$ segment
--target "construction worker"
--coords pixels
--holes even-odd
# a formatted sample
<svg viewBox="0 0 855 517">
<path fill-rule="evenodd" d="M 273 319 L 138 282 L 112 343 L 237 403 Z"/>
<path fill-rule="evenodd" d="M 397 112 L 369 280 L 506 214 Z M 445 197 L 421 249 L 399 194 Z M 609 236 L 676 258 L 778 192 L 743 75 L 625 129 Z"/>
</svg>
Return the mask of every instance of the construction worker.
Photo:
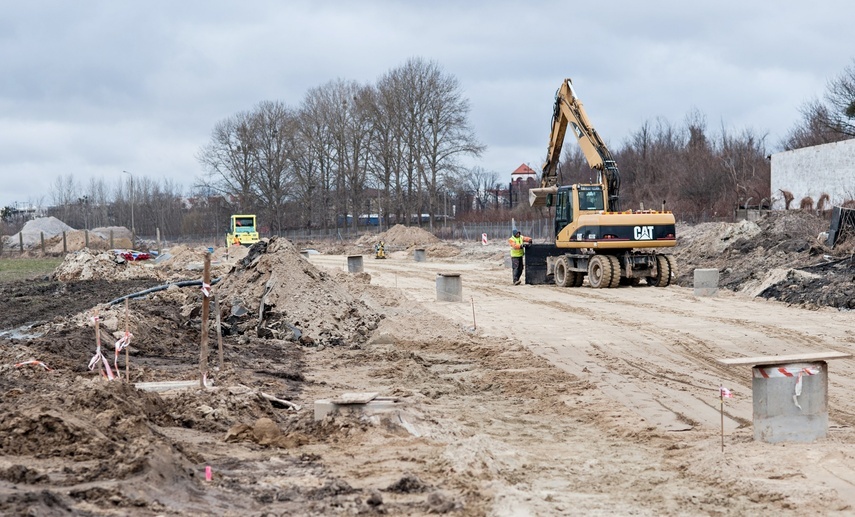
<svg viewBox="0 0 855 517">
<path fill-rule="evenodd" d="M 379 241 L 375 246 L 375 259 L 384 259 L 386 258 L 385 253 L 385 245 L 384 241 Z"/>
<path fill-rule="evenodd" d="M 532 243 L 532 239 L 527 236 L 522 236 L 518 229 L 514 228 L 512 232 L 512 236 L 507 240 L 511 248 L 510 252 L 511 256 L 513 276 L 513 285 L 519 285 L 524 266 L 524 260 L 525 248 Z"/>
</svg>

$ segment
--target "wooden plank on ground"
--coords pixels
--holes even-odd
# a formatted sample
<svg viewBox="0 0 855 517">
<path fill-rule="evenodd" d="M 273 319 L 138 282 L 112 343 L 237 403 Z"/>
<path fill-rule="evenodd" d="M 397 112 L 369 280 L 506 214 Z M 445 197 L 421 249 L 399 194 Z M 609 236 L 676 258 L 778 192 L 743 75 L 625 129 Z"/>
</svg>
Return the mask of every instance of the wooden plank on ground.
<svg viewBox="0 0 855 517">
<path fill-rule="evenodd" d="M 830 351 L 826 352 L 799 354 L 771 356 L 734 358 L 716 359 L 721 364 L 731 366 L 753 366 L 783 364 L 787 364 L 805 362 L 813 362 L 824 361 L 834 359 L 851 358 L 852 354 L 842 352 Z"/>
<path fill-rule="evenodd" d="M 376 398 L 380 394 L 377 392 L 355 392 L 351 393 L 345 393 L 338 397 L 331 400 L 332 403 L 337 404 L 366 404 Z"/>
</svg>

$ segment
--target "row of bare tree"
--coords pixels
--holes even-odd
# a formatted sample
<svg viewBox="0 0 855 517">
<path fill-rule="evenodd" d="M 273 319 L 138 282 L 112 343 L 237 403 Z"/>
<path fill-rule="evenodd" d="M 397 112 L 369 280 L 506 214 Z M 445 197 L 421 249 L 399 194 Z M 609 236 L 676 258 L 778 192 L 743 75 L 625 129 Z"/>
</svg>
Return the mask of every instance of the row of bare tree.
<svg viewBox="0 0 855 517">
<path fill-rule="evenodd" d="M 457 79 L 443 71 L 436 63 L 414 58 L 383 76 L 373 86 L 340 79 L 309 90 L 298 107 L 290 107 L 281 102 L 263 102 L 250 111 L 235 114 L 216 124 L 209 142 L 197 155 L 205 171 L 204 188 L 229 200 L 238 212 L 260 214 L 274 232 L 295 227 L 329 228 L 338 224 L 350 225 L 348 217 L 372 213 L 403 222 L 413 214 L 429 214 L 430 224 L 447 210 L 448 190 L 462 189 L 460 157 L 480 155 L 484 148 L 476 139 L 468 123 L 469 104 L 463 97 Z"/>
<path fill-rule="evenodd" d="M 722 128 L 718 134 L 711 134 L 699 112 L 688 115 L 684 124 L 679 126 L 663 120 L 645 124 L 631 135 L 625 144 L 612 151 L 621 172 L 621 203 L 623 209 L 640 208 L 673 210 L 682 220 L 690 222 L 704 221 L 732 216 L 737 207 L 770 205 L 770 166 L 763 138 L 747 130 L 735 135 Z M 577 146 L 571 146 L 565 150 L 564 160 L 559 170 L 563 183 L 590 182 L 596 179 Z"/>
<path fill-rule="evenodd" d="M 168 238 L 223 234 L 230 213 L 256 213 L 270 234 L 297 228 L 331 229 L 355 223 L 348 215 L 381 214 L 387 219 L 380 224 L 409 221 L 412 214 L 429 214 L 428 225 L 444 215 L 459 219 L 502 220 L 537 216 L 525 202 L 525 192 L 509 197 L 507 175 L 475 167 L 464 171 L 459 158 L 480 155 L 484 149 L 473 134 L 468 121 L 469 106 L 456 79 L 435 63 L 415 57 L 368 86 L 340 79 L 309 90 L 299 106 L 292 107 L 278 101 L 261 102 L 252 110 L 231 115 L 218 123 L 197 157 L 205 172 L 189 196 L 170 180 L 159 182 L 129 174 L 110 185 L 96 178 L 79 185 L 71 174 L 56 179 L 50 191 L 51 214 L 77 228 L 118 225 L 132 227 L 140 235 L 153 236 L 157 228 Z M 735 207 L 763 207 L 771 204 L 770 173 L 766 137 L 749 131 L 733 132 L 725 128 L 711 133 L 702 114 L 694 112 L 680 126 L 660 119 L 645 123 L 621 145 L 611 149 L 622 173 L 621 199 L 623 208 L 667 208 L 684 221 L 702 221 L 732 217 Z M 803 117 L 778 146 L 789 149 L 855 137 L 855 64 L 829 83 L 824 101 L 812 101 L 803 108 Z M 559 172 L 561 183 L 590 182 L 595 177 L 575 144 L 568 142 Z M 16 212 L 5 206 L 2 214 L 7 223 Z"/>
</svg>

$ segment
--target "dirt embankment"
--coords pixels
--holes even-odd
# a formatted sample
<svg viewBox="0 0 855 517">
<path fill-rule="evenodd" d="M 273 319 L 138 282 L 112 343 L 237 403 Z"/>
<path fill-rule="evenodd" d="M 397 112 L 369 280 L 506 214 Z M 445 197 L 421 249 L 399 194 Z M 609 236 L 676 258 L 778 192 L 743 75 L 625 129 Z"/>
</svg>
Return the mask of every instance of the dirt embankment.
<svg viewBox="0 0 855 517">
<path fill-rule="evenodd" d="M 855 288 L 852 284 L 855 268 L 852 242 L 839 243 L 833 250 L 826 246 L 821 233 L 828 230 L 828 221 L 814 213 L 795 211 L 773 212 L 756 222 L 743 221 L 736 223 L 706 223 L 693 226 L 678 226 L 678 245 L 673 252 L 678 260 L 676 284 L 683 286 L 692 286 L 694 268 L 712 268 L 720 270 L 720 287 L 756 296 L 811 307 L 829 306 L 844 309 L 855 309 Z"/>
</svg>

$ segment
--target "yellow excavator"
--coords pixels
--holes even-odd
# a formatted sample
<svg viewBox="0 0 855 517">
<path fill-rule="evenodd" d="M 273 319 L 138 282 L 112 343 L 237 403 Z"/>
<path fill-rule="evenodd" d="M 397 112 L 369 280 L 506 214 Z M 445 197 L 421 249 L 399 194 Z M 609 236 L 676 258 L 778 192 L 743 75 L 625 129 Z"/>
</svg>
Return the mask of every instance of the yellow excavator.
<svg viewBox="0 0 855 517">
<path fill-rule="evenodd" d="M 621 211 L 619 194 L 620 174 L 612 155 L 590 122 L 569 78 L 565 79 L 556 93 L 549 146 L 541 177 L 541 187 L 529 190 L 530 206 L 546 206 L 554 209 L 555 244 L 533 245 L 526 250 L 526 284 L 553 282 L 559 286 L 580 287 L 586 276 L 590 286 L 596 288 L 612 288 L 622 284 L 638 286 L 643 278 L 648 285 L 664 287 L 669 285 L 675 268 L 673 257 L 656 250 L 676 246 L 675 219 L 670 211 L 638 210 Z M 558 186 L 558 164 L 567 128 L 572 130 L 590 167 L 597 172 L 597 183 Z"/>
</svg>

